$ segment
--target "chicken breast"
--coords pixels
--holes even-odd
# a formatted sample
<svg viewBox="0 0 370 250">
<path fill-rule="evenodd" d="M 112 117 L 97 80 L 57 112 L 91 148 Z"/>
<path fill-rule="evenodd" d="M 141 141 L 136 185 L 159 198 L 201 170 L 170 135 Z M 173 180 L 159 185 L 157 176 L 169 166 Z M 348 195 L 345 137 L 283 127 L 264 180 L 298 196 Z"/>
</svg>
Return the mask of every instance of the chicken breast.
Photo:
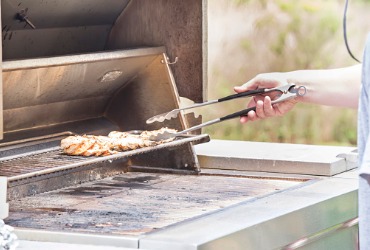
<svg viewBox="0 0 370 250">
<path fill-rule="evenodd" d="M 108 136 L 96 136 L 92 135 L 74 136 L 70 136 L 66 138 L 61 141 L 61 148 L 65 154 L 69 155 L 82 156 L 104 156 L 113 154 L 124 151 L 133 150 L 141 148 L 154 146 L 160 144 L 170 141 L 170 140 L 156 142 L 149 139 L 151 135 L 155 135 L 159 133 L 163 133 L 164 131 L 175 132 L 177 131 L 173 129 L 163 128 L 159 130 L 149 131 L 143 131 L 140 135 L 132 134 L 125 132 L 114 131 L 110 132 Z"/>
</svg>

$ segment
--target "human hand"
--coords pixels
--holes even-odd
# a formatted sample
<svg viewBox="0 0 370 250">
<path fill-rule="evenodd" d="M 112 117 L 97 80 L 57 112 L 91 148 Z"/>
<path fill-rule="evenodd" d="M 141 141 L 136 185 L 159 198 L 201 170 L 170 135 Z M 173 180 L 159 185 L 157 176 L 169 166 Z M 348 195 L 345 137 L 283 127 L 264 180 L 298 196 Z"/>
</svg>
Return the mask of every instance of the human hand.
<svg viewBox="0 0 370 250">
<path fill-rule="evenodd" d="M 254 97 L 247 105 L 248 108 L 256 106 L 256 111 L 250 111 L 247 115 L 240 118 L 241 123 L 245 123 L 249 121 L 254 121 L 265 118 L 269 117 L 282 116 L 293 108 L 298 101 L 296 98 L 287 100 L 283 102 L 272 104 L 272 101 L 277 93 L 273 92 L 266 95 L 259 95 Z M 257 75 L 257 76 L 241 86 L 234 87 L 235 92 L 239 93 L 260 88 L 272 88 L 284 85 L 289 84 L 287 73 L 268 73 L 264 74 Z"/>
</svg>

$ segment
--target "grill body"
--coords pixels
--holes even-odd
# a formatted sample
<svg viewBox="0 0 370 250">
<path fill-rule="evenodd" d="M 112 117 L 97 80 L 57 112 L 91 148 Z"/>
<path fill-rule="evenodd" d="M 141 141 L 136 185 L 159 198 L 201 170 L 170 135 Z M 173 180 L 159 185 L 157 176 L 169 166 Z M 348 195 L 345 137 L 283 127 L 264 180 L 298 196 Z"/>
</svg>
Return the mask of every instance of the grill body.
<svg viewBox="0 0 370 250">
<path fill-rule="evenodd" d="M 37 249 L 51 248 L 52 243 L 87 245 L 125 247 L 129 249 L 338 249 L 356 249 L 357 235 L 357 177 L 352 169 L 356 167 L 356 155 L 353 148 L 279 144 L 210 140 L 209 136 L 198 132 L 162 145 L 101 157 L 69 157 L 60 152 L 60 141 L 67 136 L 77 134 L 107 135 L 111 131 L 129 131 L 154 130 L 165 126 L 181 130 L 200 122 L 202 118 L 183 114 L 164 124 L 145 124 L 146 119 L 181 106 L 185 98 L 195 102 L 204 102 L 207 92 L 207 0 L 201 0 L 18 0 L 1 0 L 2 44 L 2 79 L 0 89 L 0 218 L 13 227 L 22 244 L 36 244 Z"/>
</svg>

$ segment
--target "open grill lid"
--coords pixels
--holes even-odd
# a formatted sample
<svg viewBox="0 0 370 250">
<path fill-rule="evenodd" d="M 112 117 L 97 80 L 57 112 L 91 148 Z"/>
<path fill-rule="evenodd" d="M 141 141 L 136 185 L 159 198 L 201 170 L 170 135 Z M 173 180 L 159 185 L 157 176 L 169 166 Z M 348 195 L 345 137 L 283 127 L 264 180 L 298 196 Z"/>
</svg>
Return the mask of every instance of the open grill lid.
<svg viewBox="0 0 370 250">
<path fill-rule="evenodd" d="M 160 62 L 164 59 L 163 48 L 149 48 L 144 49 L 86 54 L 58 57 L 3 62 L 4 98 L 4 133 L 28 130 L 43 127 L 46 131 L 49 126 L 53 127 L 57 124 L 68 123 L 100 118 L 104 117 L 118 126 L 119 130 L 144 129 L 155 129 L 158 125 L 149 126 L 145 125 L 145 119 L 156 112 L 177 107 L 178 101 L 176 86 L 171 80 L 167 65 Z M 181 124 L 179 120 L 171 125 L 175 128 L 182 129 Z"/>
<path fill-rule="evenodd" d="M 4 132 L 8 135 L 12 131 L 21 131 L 36 127 L 53 125 L 81 119 L 88 119 L 99 116 L 107 111 L 107 97 L 112 95 L 133 77 L 143 71 L 157 55 L 166 52 L 167 56 L 161 60 L 178 57 L 178 64 L 171 66 L 180 95 L 198 102 L 203 100 L 203 83 L 206 83 L 206 56 L 204 48 L 206 37 L 205 28 L 207 18 L 203 14 L 206 8 L 206 1 L 192 0 L 187 1 L 117 0 L 99 1 L 95 0 L 67 1 L 42 0 L 31 1 L 23 0 L 17 1 L 1 0 L 4 71 L 4 90 L 0 96 L 0 103 L 4 102 L 4 107 L 0 107 L 0 140 Z M 41 105 L 47 105 L 49 112 L 41 111 Z M 102 79 L 106 84 L 91 86 Z M 82 111 L 82 104 L 89 104 L 84 111 Z M 58 118 L 47 114 L 60 114 Z M 132 48 L 149 48 L 140 51 Z M 116 67 L 119 63 L 123 63 L 118 70 Z M 118 80 L 108 80 L 118 76 Z M 34 118 L 32 122 L 29 118 L 32 114 Z M 163 46 L 162 50 L 154 49 Z M 14 120 L 13 115 L 19 117 Z M 120 59 L 116 56 L 123 55 Z"/>
</svg>

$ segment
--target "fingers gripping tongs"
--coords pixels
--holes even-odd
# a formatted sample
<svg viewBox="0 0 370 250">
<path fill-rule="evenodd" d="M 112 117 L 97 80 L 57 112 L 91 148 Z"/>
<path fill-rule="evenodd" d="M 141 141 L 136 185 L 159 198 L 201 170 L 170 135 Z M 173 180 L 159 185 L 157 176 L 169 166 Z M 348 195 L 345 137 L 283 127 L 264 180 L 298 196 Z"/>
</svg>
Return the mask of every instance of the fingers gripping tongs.
<svg viewBox="0 0 370 250">
<path fill-rule="evenodd" d="M 234 99 L 243 97 L 247 97 L 266 94 L 276 92 L 277 94 L 272 101 L 272 104 L 278 103 L 284 101 L 300 96 L 304 96 L 306 93 L 306 88 L 303 86 L 297 86 L 293 84 L 286 85 L 274 88 L 262 88 L 231 95 L 218 99 L 196 104 L 186 107 L 172 110 L 172 111 L 165 113 L 149 118 L 146 122 L 147 124 L 155 122 L 162 122 L 165 120 L 169 120 L 177 117 L 178 113 L 183 110 L 191 109 L 226 101 Z M 192 131 L 223 121 L 235 118 L 246 115 L 251 111 L 256 111 L 256 107 L 252 107 L 215 119 L 211 120 L 176 133 L 172 133 L 166 132 L 153 136 L 149 139 L 156 141 L 161 140 L 165 140 L 174 137 L 179 136 L 188 132 Z"/>
</svg>

